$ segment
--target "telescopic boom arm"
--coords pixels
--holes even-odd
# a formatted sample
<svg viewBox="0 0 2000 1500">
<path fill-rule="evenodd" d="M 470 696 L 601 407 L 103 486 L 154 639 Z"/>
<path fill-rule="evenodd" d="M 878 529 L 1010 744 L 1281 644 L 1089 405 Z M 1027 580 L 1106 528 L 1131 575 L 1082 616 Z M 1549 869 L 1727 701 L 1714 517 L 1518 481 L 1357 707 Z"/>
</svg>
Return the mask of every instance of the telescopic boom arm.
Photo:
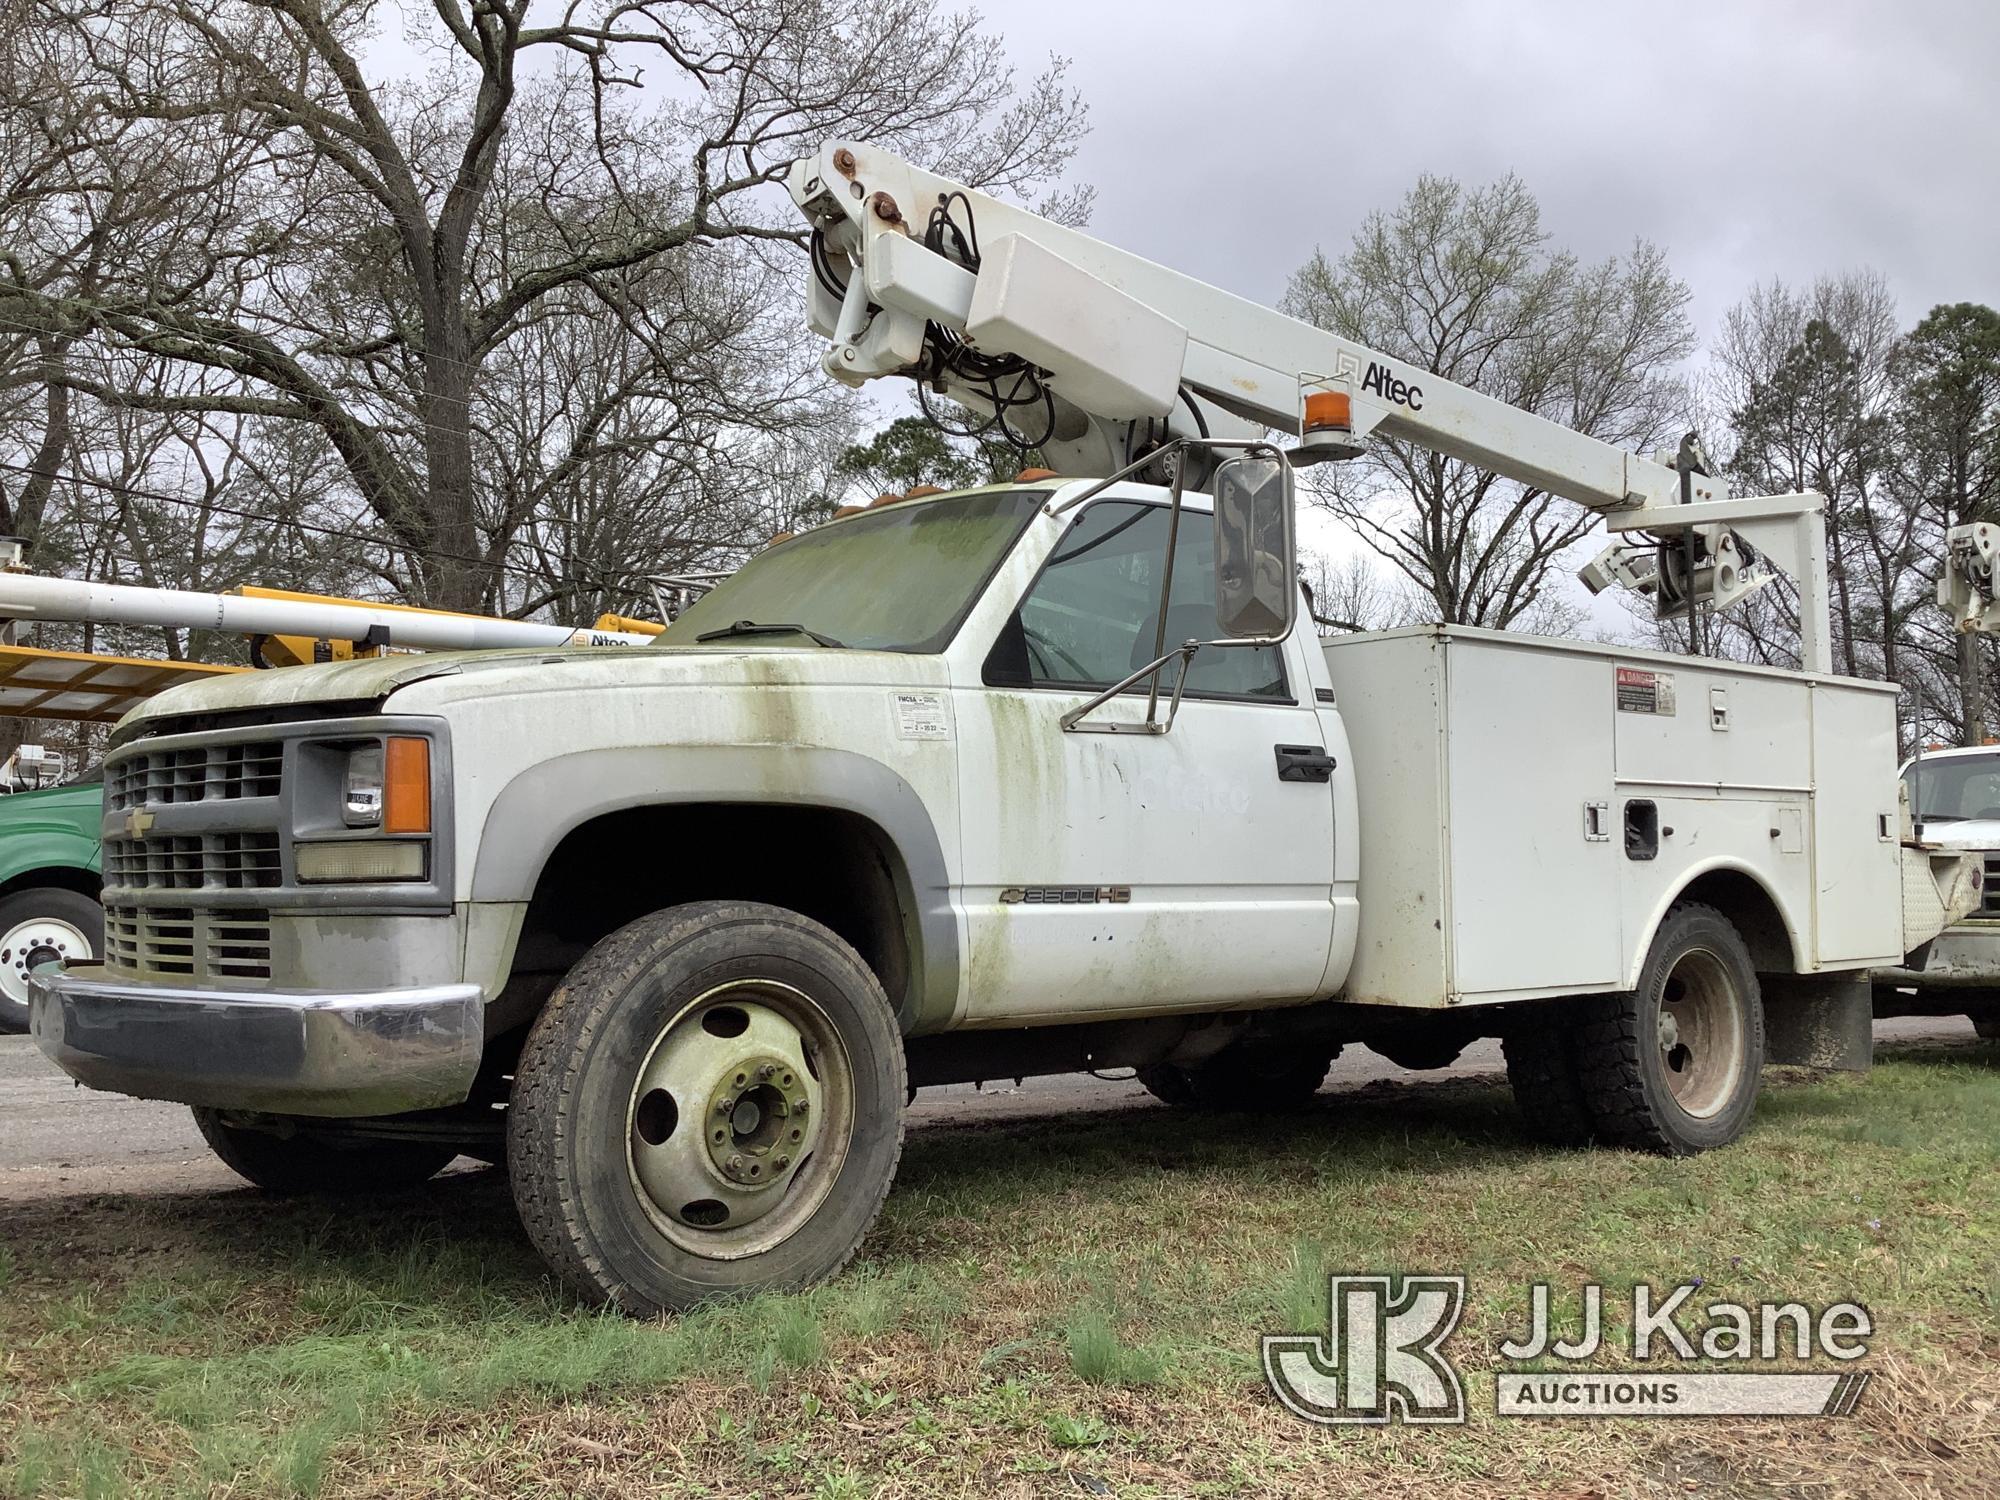
<svg viewBox="0 0 2000 1500">
<path fill-rule="evenodd" d="M 1662 615 L 1688 612 L 1693 600 L 1727 605 L 1769 580 L 1766 558 L 1798 582 L 1804 667 L 1830 671 L 1822 498 L 1815 494 L 1731 499 L 1721 479 L 1697 471 L 1685 454 L 1641 457 L 1096 240 L 863 144 L 834 142 L 792 165 L 787 187 L 814 231 L 807 323 L 830 342 L 822 366 L 844 384 L 902 375 L 967 407 L 1069 473 L 1109 474 L 1173 437 L 1251 437 L 1268 429 L 1296 437 L 1294 464 L 1358 456 L 1375 435 L 1439 452 L 1594 509 L 1613 532 L 1645 534 L 1645 546 L 1616 542 L 1584 574 L 1593 589 L 1613 582 L 1654 593 Z"/>
</svg>

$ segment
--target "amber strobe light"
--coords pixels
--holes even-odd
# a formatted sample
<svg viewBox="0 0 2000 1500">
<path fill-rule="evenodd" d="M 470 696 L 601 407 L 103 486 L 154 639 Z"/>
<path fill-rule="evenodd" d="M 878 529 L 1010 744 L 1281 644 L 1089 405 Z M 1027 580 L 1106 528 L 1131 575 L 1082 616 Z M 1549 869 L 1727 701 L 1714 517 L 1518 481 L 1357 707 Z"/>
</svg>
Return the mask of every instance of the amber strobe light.
<svg viewBox="0 0 2000 1500">
<path fill-rule="evenodd" d="M 386 740 L 384 779 L 385 796 L 382 828 L 385 833 L 427 833 L 431 828 L 430 781 L 428 742 L 425 738 L 397 736 Z"/>
<path fill-rule="evenodd" d="M 1351 411 L 1350 396 L 1345 392 L 1323 391 L 1308 394 L 1305 399 L 1303 430 L 1307 433 L 1324 430 L 1351 430 Z"/>
</svg>

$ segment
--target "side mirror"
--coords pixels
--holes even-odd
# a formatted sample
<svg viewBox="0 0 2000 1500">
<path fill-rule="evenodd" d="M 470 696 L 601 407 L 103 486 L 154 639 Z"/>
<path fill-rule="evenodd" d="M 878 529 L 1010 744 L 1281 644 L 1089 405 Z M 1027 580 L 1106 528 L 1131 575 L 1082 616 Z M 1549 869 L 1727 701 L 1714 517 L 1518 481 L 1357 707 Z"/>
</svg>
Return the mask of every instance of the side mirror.
<svg viewBox="0 0 2000 1500">
<path fill-rule="evenodd" d="M 1220 463 L 1214 477 L 1216 594 L 1219 635 L 1224 639 L 1273 642 L 1286 638 L 1293 628 L 1299 595 L 1295 532 L 1293 476 L 1289 464 L 1279 458 L 1247 451 Z"/>
</svg>

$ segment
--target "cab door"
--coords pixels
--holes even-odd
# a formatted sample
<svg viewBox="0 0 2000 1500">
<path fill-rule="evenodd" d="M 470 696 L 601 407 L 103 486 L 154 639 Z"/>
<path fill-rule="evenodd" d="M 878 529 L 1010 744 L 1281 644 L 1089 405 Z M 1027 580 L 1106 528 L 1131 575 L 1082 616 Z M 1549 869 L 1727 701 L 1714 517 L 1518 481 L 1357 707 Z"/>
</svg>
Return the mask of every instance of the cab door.
<svg viewBox="0 0 2000 1500">
<path fill-rule="evenodd" d="M 1333 790 L 1313 694 L 1298 661 L 1299 636 L 1280 647 L 1206 647 L 1196 655 L 1179 715 L 1166 735 L 1064 731 L 1061 717 L 1154 658 L 1170 511 L 1163 503 L 1107 498 L 1082 506 L 1001 628 L 979 668 L 979 681 L 958 695 L 967 950 L 965 1019 L 975 1024 L 1244 1005 L 1313 996 L 1323 981 L 1332 933 Z M 1182 511 L 1165 636 L 1169 644 L 1216 635 L 1212 516 Z M 1093 712 L 1088 723 L 1142 722 L 1147 706 L 1143 685 Z M 1163 673 L 1161 716 L 1174 676 Z"/>
</svg>

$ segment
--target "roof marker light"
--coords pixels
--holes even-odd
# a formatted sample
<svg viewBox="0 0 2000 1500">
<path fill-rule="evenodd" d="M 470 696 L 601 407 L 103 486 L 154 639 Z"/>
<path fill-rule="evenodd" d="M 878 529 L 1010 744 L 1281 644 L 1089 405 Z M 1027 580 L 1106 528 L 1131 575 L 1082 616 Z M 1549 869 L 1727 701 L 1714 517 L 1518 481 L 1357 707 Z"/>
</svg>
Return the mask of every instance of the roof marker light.
<svg viewBox="0 0 2000 1500">
<path fill-rule="evenodd" d="M 1305 396 L 1302 432 L 1331 431 L 1352 431 L 1351 401 L 1349 394 L 1343 391 L 1318 391 L 1309 393 Z"/>
</svg>

